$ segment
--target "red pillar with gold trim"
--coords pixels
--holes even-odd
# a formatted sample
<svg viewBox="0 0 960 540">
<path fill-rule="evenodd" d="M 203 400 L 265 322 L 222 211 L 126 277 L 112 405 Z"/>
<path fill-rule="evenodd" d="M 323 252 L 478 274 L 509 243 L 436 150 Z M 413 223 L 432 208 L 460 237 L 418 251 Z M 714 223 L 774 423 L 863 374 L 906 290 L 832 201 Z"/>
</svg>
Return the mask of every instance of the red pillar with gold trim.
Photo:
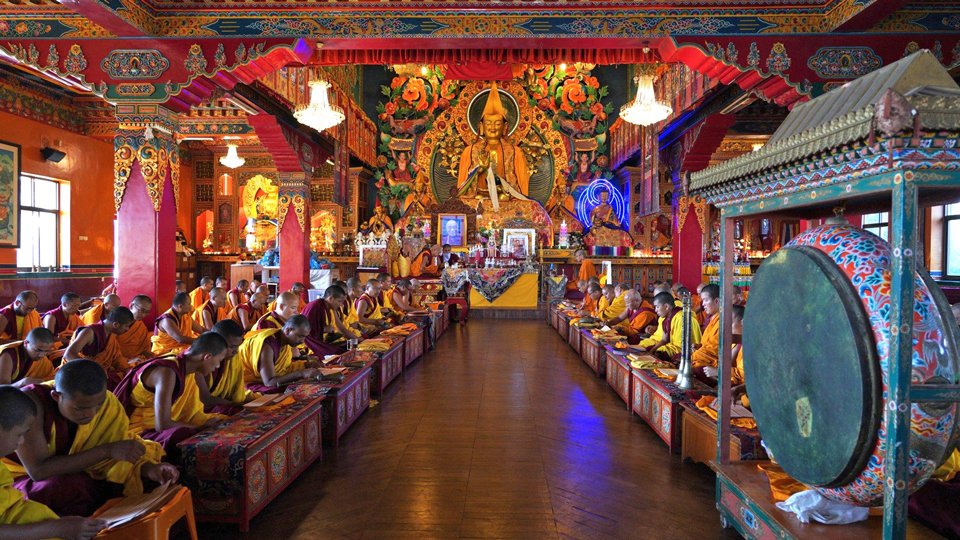
<svg viewBox="0 0 960 540">
<path fill-rule="evenodd" d="M 176 259 L 175 255 L 176 211 L 179 183 L 179 160 L 177 145 L 169 138 L 146 139 L 142 130 L 118 132 L 115 138 L 115 202 L 117 209 L 117 292 L 126 303 L 136 294 L 144 294 L 153 298 L 153 310 L 147 322 L 151 323 L 154 316 L 169 307 L 174 292 Z"/>
<path fill-rule="evenodd" d="M 310 248 L 308 212 L 309 191 L 305 173 L 301 172 L 279 172 L 280 181 L 278 201 L 278 229 L 280 256 L 280 272 L 279 291 L 289 290 L 295 282 L 301 282 L 309 288 L 309 265 Z"/>
<path fill-rule="evenodd" d="M 680 283 L 695 293 L 697 287 L 702 281 L 703 251 L 704 230 L 701 226 L 704 217 L 698 213 L 698 204 L 702 213 L 705 209 L 705 202 L 700 198 L 683 196 L 678 200 L 676 216 L 677 228 L 674 244 L 673 269 L 674 282 Z"/>
</svg>

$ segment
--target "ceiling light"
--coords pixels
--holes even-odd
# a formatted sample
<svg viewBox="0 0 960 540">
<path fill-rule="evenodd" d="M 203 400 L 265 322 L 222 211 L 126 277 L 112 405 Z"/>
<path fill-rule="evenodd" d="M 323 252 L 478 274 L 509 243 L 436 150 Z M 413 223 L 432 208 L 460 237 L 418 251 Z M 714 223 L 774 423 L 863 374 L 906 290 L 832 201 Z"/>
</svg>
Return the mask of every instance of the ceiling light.
<svg viewBox="0 0 960 540">
<path fill-rule="evenodd" d="M 635 79 L 638 85 L 637 93 L 633 102 L 622 107 L 620 111 L 620 117 L 627 122 L 647 126 L 661 121 L 667 118 L 673 111 L 672 107 L 656 100 L 653 84 L 655 79 L 656 66 L 652 64 L 645 64 L 640 66 L 640 73 Z"/>
<path fill-rule="evenodd" d="M 318 131 L 323 131 L 339 124 L 346 118 L 341 109 L 330 105 L 328 98 L 327 89 L 330 85 L 327 81 L 320 80 L 309 81 L 310 93 L 310 101 L 308 105 L 299 107 L 294 113 L 294 117 L 301 123 Z"/>
<path fill-rule="evenodd" d="M 224 166 L 233 169 L 240 167 L 245 164 L 245 159 L 238 156 L 236 144 L 229 144 L 227 147 L 227 155 L 220 157 L 219 162 Z"/>
</svg>

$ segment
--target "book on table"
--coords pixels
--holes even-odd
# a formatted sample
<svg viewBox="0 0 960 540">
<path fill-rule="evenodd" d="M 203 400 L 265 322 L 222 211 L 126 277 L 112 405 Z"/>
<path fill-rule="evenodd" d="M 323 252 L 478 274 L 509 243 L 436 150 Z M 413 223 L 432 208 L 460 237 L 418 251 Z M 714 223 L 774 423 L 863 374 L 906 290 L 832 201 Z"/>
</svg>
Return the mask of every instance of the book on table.
<svg viewBox="0 0 960 540">
<path fill-rule="evenodd" d="M 160 510 L 170 497 L 180 489 L 181 485 L 170 482 L 166 482 L 150 492 L 135 496 L 131 496 L 123 498 L 96 517 L 105 521 L 107 529 L 113 529 L 129 523 L 153 512 Z"/>
</svg>

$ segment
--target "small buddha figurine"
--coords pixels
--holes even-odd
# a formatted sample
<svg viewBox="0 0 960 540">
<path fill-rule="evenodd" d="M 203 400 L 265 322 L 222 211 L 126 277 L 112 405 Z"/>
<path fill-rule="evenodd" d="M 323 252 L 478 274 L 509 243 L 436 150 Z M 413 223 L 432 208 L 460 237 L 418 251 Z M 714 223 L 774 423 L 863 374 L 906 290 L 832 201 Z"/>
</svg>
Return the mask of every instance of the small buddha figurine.
<svg viewBox="0 0 960 540">
<path fill-rule="evenodd" d="M 361 226 L 361 230 L 373 235 L 378 238 L 385 232 L 392 233 L 394 228 L 392 220 L 384 211 L 382 206 L 378 200 L 372 217 L 365 223 Z"/>
<path fill-rule="evenodd" d="M 600 202 L 591 212 L 590 217 L 591 227 L 604 227 L 612 229 L 620 229 L 621 225 L 618 217 L 615 213 L 613 207 L 608 203 L 609 193 L 606 191 L 599 192 Z"/>
</svg>

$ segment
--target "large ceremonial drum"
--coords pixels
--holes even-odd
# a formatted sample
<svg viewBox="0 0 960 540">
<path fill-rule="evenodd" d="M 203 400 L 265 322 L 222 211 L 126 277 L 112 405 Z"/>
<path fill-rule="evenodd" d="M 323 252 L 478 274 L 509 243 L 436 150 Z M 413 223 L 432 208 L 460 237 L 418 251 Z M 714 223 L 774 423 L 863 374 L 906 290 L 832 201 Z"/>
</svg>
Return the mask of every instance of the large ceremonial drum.
<svg viewBox="0 0 960 540">
<path fill-rule="evenodd" d="M 761 436 L 777 462 L 794 478 L 811 486 L 830 499 L 866 506 L 881 504 L 885 480 L 883 476 L 885 419 L 889 378 L 891 331 L 891 245 L 873 234 L 844 222 L 808 230 L 764 260 L 752 281 L 743 330 L 743 360 L 747 390 Z M 957 327 L 943 293 L 932 283 L 924 270 L 915 278 L 912 384 L 956 383 L 958 378 Z M 949 455 L 958 421 L 958 404 L 913 404 L 910 440 L 909 489 L 918 488 Z"/>
</svg>

